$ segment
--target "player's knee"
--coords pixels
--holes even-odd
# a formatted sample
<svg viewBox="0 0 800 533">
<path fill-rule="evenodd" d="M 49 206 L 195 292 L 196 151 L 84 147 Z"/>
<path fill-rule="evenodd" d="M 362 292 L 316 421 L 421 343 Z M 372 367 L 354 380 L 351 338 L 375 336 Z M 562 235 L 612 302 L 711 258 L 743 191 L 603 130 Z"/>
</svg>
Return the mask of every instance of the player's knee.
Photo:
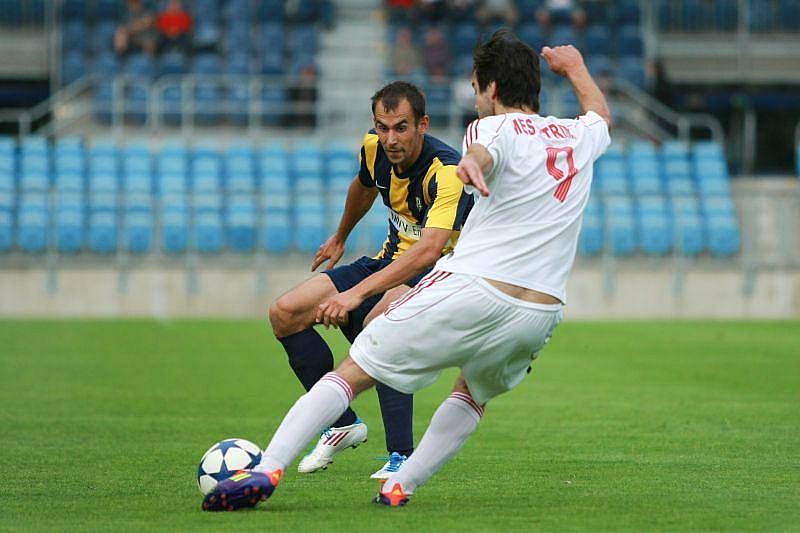
<svg viewBox="0 0 800 533">
<path fill-rule="evenodd" d="M 463 375 L 459 375 L 457 379 L 454 387 L 453 392 L 458 392 L 466 394 L 471 396 L 470 392 L 465 379 Z"/>
<path fill-rule="evenodd" d="M 268 314 L 271 326 L 276 337 L 283 337 L 292 334 L 292 327 L 296 313 L 289 300 L 286 296 L 282 296 L 275 301 L 270 305 Z"/>
</svg>

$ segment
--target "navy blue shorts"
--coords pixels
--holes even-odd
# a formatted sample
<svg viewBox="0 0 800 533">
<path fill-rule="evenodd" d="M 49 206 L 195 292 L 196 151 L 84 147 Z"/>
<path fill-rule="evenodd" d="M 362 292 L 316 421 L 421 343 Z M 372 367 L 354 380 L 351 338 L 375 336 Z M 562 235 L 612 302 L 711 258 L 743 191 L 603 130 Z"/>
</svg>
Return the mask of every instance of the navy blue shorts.
<svg viewBox="0 0 800 533">
<path fill-rule="evenodd" d="M 376 259 L 365 256 L 348 265 L 338 266 L 332 269 L 324 271 L 331 279 L 337 290 L 341 293 L 353 287 L 366 278 L 388 266 L 392 261 L 388 259 Z M 381 293 L 368 298 L 357 308 L 349 314 L 348 324 L 340 329 L 351 344 L 363 328 L 364 319 L 384 295 Z M 434 268 L 430 267 L 404 284 L 413 287 Z"/>
</svg>

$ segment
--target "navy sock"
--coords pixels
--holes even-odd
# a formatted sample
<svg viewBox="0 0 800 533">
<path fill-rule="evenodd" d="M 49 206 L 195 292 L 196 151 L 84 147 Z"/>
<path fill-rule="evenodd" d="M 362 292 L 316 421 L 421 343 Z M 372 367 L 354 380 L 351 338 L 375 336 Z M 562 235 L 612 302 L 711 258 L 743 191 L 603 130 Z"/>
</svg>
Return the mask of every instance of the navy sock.
<svg viewBox="0 0 800 533">
<path fill-rule="evenodd" d="M 283 346 L 288 356 L 290 366 L 304 387 L 308 391 L 324 375 L 333 370 L 334 359 L 331 350 L 320 334 L 311 327 L 300 332 L 278 339 Z M 357 416 L 349 407 L 345 412 L 332 426 L 339 427 L 350 425 L 355 423 Z"/>
<path fill-rule="evenodd" d="M 386 434 L 386 445 L 389 452 L 397 452 L 403 455 L 410 456 L 414 449 L 413 430 L 413 395 L 399 392 L 379 382 L 376 387 Z"/>
</svg>

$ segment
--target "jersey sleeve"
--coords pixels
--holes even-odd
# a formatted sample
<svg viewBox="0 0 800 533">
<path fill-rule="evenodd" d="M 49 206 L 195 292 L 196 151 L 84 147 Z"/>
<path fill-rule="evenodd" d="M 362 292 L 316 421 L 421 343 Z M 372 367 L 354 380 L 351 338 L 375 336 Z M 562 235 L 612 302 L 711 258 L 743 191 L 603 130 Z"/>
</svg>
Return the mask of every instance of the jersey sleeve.
<svg viewBox="0 0 800 533">
<path fill-rule="evenodd" d="M 503 163 L 503 148 L 502 150 L 503 137 L 501 133 L 506 120 L 506 115 L 487 117 L 473 121 L 467 128 L 462 147 L 464 155 L 472 144 L 482 145 L 491 155 L 493 163 L 493 169 L 502 167 Z"/>
<path fill-rule="evenodd" d="M 610 144 L 611 140 L 608 125 L 605 119 L 593 111 L 588 111 L 585 115 L 579 116 L 577 120 L 578 125 L 584 129 L 586 138 L 590 144 L 592 161 L 598 159 L 606 150 Z"/>
<path fill-rule="evenodd" d="M 359 156 L 359 171 L 358 176 L 361 183 L 366 187 L 375 187 L 375 178 L 374 174 L 375 162 L 377 156 L 378 144 L 378 136 L 371 131 L 364 136 Z"/>
<path fill-rule="evenodd" d="M 456 175 L 456 165 L 446 165 L 439 169 L 429 184 L 429 194 L 433 201 L 425 219 L 423 227 L 428 228 L 437 228 L 451 230 L 458 230 L 463 219 L 465 211 L 470 204 L 470 196 L 464 189 L 463 183 Z"/>
</svg>

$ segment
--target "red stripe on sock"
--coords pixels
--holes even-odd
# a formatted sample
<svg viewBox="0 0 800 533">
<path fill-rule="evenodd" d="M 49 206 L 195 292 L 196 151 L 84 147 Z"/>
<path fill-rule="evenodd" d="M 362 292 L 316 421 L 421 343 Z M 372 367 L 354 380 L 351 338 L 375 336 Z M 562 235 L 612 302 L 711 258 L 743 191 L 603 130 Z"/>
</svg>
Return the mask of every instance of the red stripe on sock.
<svg viewBox="0 0 800 533">
<path fill-rule="evenodd" d="M 471 407 L 481 418 L 484 413 L 484 409 L 474 401 L 472 397 L 466 394 L 458 392 L 455 392 L 450 395 L 450 398 L 456 399 L 461 401 L 465 403 Z"/>
<path fill-rule="evenodd" d="M 344 390 L 349 401 L 352 401 L 354 398 L 354 394 L 350 386 L 344 379 L 332 372 L 329 372 L 323 376 L 320 380 L 321 381 L 325 380 L 338 385 Z"/>
</svg>

